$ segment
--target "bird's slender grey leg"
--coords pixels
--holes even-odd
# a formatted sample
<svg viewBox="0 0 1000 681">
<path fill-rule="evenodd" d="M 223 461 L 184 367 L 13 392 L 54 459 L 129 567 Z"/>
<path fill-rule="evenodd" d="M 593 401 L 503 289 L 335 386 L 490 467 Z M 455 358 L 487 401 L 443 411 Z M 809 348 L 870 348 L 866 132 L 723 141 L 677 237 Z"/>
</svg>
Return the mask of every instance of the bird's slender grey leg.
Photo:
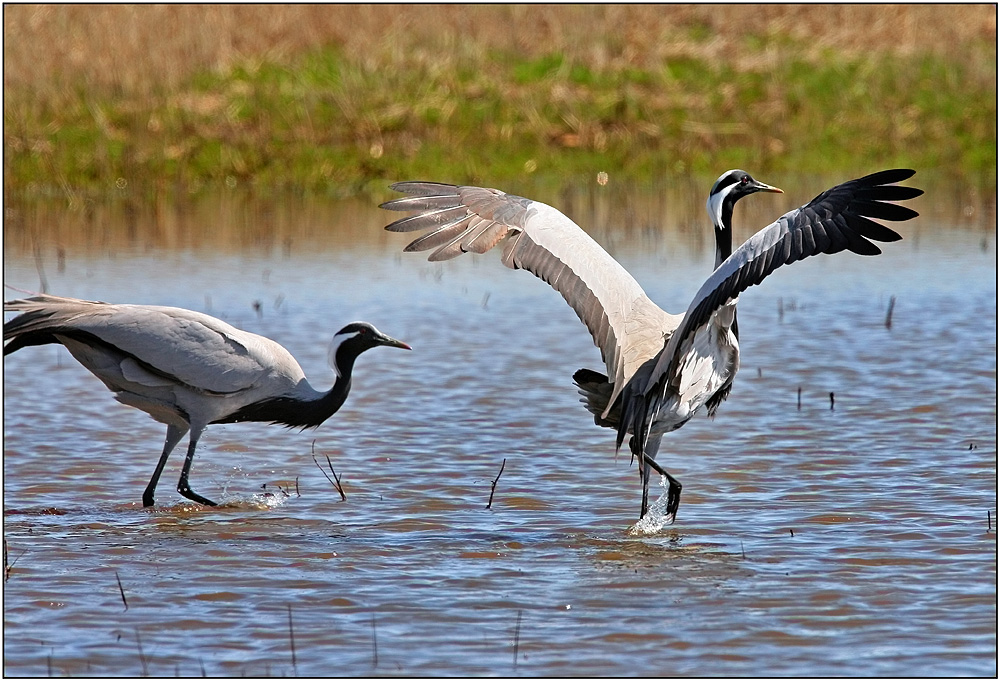
<svg viewBox="0 0 1000 681">
<path fill-rule="evenodd" d="M 171 424 L 168 425 L 164 447 L 160 458 L 152 476 L 143 494 L 142 498 L 144 507 L 150 507 L 154 505 L 154 493 L 160 477 L 170 454 L 178 443 L 188 431 L 188 427 Z"/>
<path fill-rule="evenodd" d="M 185 461 L 183 465 L 177 488 L 178 492 L 183 496 L 199 503 L 209 506 L 217 506 L 218 504 L 194 492 L 190 487 L 188 480 L 189 473 L 193 460 L 198 440 L 205 427 L 203 426 L 192 428 L 188 449 Z"/>
</svg>

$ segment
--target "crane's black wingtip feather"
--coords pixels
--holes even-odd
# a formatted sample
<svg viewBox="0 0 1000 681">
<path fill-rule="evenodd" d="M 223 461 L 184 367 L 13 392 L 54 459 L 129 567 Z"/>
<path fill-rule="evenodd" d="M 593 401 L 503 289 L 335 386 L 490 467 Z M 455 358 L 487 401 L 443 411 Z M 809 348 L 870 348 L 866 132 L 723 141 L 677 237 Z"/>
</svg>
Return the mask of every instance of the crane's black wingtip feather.
<svg viewBox="0 0 1000 681">
<path fill-rule="evenodd" d="M 870 184 L 890 184 L 900 182 L 910 178 L 917 172 L 913 169 L 890 169 L 877 172 L 861 178 Z"/>
<path fill-rule="evenodd" d="M 858 199 L 872 201 L 902 201 L 912 199 L 921 196 L 924 192 L 920 189 L 904 185 L 874 185 L 870 186 L 861 186 L 855 190 L 855 197 Z"/>
</svg>

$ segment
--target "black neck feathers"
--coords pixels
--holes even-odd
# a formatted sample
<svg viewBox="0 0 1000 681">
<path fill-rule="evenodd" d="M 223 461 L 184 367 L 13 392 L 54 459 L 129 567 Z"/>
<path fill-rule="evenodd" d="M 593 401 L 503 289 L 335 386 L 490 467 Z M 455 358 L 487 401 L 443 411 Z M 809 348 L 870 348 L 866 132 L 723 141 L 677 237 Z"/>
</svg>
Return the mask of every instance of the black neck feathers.
<svg viewBox="0 0 1000 681">
<path fill-rule="evenodd" d="M 720 214 L 721 224 L 717 225 L 715 231 L 717 246 L 717 252 L 715 266 L 717 269 L 732 253 L 732 219 L 735 203 L 738 198 L 730 194 L 725 197 L 722 203 Z"/>
<path fill-rule="evenodd" d="M 292 428 L 315 428 L 322 424 L 342 407 L 350 391 L 351 380 L 349 375 L 345 377 L 338 377 L 333 387 L 318 399 L 308 400 L 288 396 L 270 398 L 251 404 L 213 423 L 262 422 L 282 425 Z"/>
<path fill-rule="evenodd" d="M 351 386 L 351 377 L 355 361 L 360 354 L 376 345 L 370 338 L 363 334 L 357 334 L 352 325 L 339 332 L 330 348 L 330 362 L 337 374 L 337 379 L 330 390 L 316 399 L 306 399 L 290 396 L 272 397 L 249 405 L 214 423 L 228 423 L 252 421 L 284 425 L 288 427 L 316 428 L 338 411 L 347 399 Z"/>
</svg>

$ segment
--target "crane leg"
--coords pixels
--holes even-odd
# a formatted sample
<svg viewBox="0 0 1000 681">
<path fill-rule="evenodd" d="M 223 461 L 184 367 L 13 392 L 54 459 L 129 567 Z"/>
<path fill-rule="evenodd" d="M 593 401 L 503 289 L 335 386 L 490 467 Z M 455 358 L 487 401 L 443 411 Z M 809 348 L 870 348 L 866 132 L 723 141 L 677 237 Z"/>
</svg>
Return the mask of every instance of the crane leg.
<svg viewBox="0 0 1000 681">
<path fill-rule="evenodd" d="M 182 496 L 202 504 L 209 506 L 217 506 L 217 503 L 210 500 L 194 492 L 190 487 L 188 480 L 189 473 L 193 460 L 198 440 L 205 427 L 203 426 L 193 428 L 191 434 L 187 453 L 178 484 L 177 490 Z"/>
<path fill-rule="evenodd" d="M 675 522 L 682 489 L 682 484 L 672 476 L 664 471 L 666 477 L 669 485 L 666 512 L 670 519 L 671 525 Z"/>
<path fill-rule="evenodd" d="M 648 465 L 644 465 L 644 457 L 640 455 L 640 478 L 642 486 L 642 496 L 640 514 L 640 520 L 645 517 L 648 511 L 648 486 L 650 474 L 650 468 Z"/>
<path fill-rule="evenodd" d="M 648 487 L 651 468 L 655 467 L 658 471 L 662 470 L 655 462 L 646 455 L 645 451 L 638 447 L 638 439 L 634 435 L 630 440 L 629 444 L 632 455 L 639 463 L 639 473 L 642 486 L 642 497 L 640 513 L 640 520 L 648 513 Z M 658 439 L 656 443 L 658 446 Z"/>
<path fill-rule="evenodd" d="M 144 507 L 150 507 L 154 505 L 154 495 L 157 484 L 169 456 L 178 443 L 188 431 L 188 428 L 171 424 L 168 426 L 163 451 L 152 476 L 143 494 L 142 498 Z"/>
<path fill-rule="evenodd" d="M 682 484 L 658 464 L 653 457 L 657 453 L 660 442 L 660 437 L 654 437 L 647 440 L 649 452 L 641 451 L 636 451 L 634 436 L 630 441 L 630 448 L 634 456 L 639 460 L 640 476 L 643 486 L 640 519 L 644 517 L 648 511 L 648 488 L 650 475 L 652 470 L 667 478 L 669 487 L 667 499 L 666 514 L 670 519 L 671 524 L 675 521 L 682 489 Z"/>
</svg>

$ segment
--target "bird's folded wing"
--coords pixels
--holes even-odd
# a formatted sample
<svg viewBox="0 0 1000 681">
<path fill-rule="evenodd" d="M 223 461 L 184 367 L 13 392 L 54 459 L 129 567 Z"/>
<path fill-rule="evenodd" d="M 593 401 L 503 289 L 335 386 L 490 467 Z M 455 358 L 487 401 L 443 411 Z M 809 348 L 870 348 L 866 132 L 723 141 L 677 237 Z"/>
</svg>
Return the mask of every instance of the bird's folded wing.
<svg viewBox="0 0 1000 681">
<path fill-rule="evenodd" d="M 392 185 L 392 189 L 412 195 L 382 204 L 384 209 L 417 212 L 386 226 L 387 231 L 428 231 L 405 247 L 405 252 L 431 250 L 430 261 L 446 260 L 467 252 L 485 253 L 507 237 L 501 260 L 508 267 L 527 270 L 549 284 L 561 294 L 588 328 L 605 361 L 609 378 L 615 386 L 611 402 L 642 363 L 663 347 L 664 336 L 680 322 L 680 316 L 669 315 L 651 301 L 634 278 L 592 238 L 570 219 L 549 205 L 493 189 L 424 182 L 403 182 Z"/>
<path fill-rule="evenodd" d="M 106 344 L 138 361 L 145 370 L 206 392 L 225 394 L 249 388 L 267 372 L 261 353 L 273 352 L 270 344 L 287 354 L 278 344 L 239 330 L 213 317 L 185 309 L 153 306 L 107 304 L 46 295 L 22 300 L 5 302 L 4 310 L 24 313 L 5 324 L 5 339 L 15 334 L 36 333 L 61 334 L 82 339 L 89 337 Z"/>
</svg>

